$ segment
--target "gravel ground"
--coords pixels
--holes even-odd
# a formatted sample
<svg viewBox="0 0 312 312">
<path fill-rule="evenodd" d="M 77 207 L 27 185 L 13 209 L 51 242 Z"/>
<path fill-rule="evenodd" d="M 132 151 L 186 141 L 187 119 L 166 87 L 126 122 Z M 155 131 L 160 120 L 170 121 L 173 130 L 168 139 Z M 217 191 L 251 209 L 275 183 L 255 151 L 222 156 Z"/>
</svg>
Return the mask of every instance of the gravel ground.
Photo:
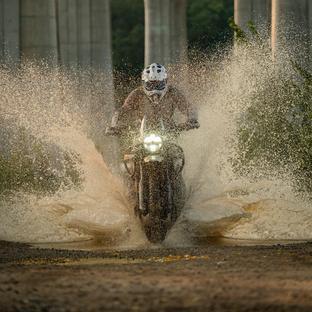
<svg viewBox="0 0 312 312">
<path fill-rule="evenodd" d="M 260 246 L 235 246 L 213 245 L 202 247 L 176 248 L 156 248 L 140 250 L 113 250 L 105 251 L 97 250 L 91 251 L 46 249 L 32 248 L 27 245 L 0 241 L 0 311 L 180 311 L 312 311 L 312 243 L 288 245 Z"/>
</svg>

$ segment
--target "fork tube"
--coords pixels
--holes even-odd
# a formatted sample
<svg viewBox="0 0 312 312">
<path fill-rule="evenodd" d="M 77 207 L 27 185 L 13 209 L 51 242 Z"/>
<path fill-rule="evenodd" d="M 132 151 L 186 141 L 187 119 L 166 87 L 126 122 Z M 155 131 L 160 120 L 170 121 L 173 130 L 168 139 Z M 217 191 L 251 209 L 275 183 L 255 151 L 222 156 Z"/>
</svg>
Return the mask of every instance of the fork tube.
<svg viewBox="0 0 312 312">
<path fill-rule="evenodd" d="M 139 166 L 140 173 L 139 190 L 139 208 L 141 212 L 145 210 L 144 199 L 144 193 L 143 195 L 144 189 L 144 181 L 142 164 L 140 161 Z"/>
</svg>

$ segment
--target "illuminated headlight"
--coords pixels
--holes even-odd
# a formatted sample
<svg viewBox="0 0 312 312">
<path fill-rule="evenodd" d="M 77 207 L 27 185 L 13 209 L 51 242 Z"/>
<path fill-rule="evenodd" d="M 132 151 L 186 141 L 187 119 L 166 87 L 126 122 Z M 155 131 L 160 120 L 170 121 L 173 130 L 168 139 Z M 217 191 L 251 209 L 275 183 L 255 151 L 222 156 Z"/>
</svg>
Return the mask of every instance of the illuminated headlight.
<svg viewBox="0 0 312 312">
<path fill-rule="evenodd" d="M 144 138 L 144 146 L 146 150 L 152 153 L 155 153 L 159 151 L 162 146 L 162 138 L 159 136 L 154 134 L 150 134 Z"/>
</svg>

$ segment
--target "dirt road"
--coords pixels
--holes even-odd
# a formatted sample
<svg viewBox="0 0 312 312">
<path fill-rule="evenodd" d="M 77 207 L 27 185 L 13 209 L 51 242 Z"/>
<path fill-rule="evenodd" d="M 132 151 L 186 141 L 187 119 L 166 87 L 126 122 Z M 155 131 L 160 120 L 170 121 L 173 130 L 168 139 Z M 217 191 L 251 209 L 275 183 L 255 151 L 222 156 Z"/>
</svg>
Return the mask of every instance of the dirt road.
<svg viewBox="0 0 312 312">
<path fill-rule="evenodd" d="M 193 248 L 161 248 L 142 250 L 114 251 L 77 251 L 31 248 L 27 245 L 4 242 L 0 242 L 0 311 L 211 311 L 312 311 L 312 243 L 307 243 L 294 245 L 256 246 L 221 246 L 215 245 Z"/>
</svg>

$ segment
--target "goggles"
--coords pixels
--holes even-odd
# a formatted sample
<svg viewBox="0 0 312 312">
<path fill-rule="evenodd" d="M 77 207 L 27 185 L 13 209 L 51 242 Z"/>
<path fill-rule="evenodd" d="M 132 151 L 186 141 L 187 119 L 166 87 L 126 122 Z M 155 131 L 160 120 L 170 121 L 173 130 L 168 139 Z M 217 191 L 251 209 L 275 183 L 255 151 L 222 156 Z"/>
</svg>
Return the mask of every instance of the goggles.
<svg viewBox="0 0 312 312">
<path fill-rule="evenodd" d="M 159 90 L 164 90 L 166 86 L 166 81 L 164 80 L 160 81 L 149 81 L 145 82 L 144 80 L 143 84 L 144 88 L 148 91 Z"/>
</svg>

